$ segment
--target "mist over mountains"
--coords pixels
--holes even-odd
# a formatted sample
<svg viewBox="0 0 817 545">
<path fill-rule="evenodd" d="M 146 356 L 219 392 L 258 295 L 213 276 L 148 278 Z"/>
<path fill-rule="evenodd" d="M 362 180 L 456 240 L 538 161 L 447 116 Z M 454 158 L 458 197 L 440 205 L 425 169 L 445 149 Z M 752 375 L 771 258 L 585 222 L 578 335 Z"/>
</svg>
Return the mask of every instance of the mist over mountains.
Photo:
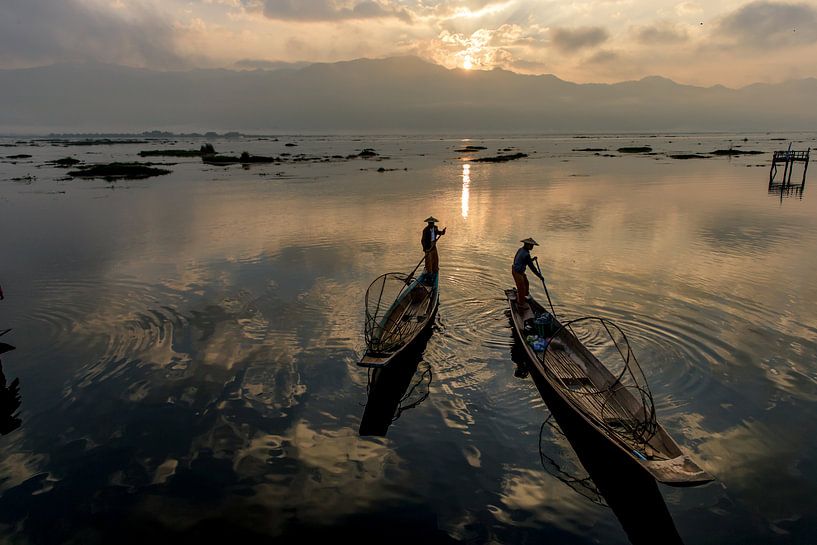
<svg viewBox="0 0 817 545">
<path fill-rule="evenodd" d="M 739 89 L 687 86 L 657 76 L 614 84 L 574 84 L 550 75 L 528 76 L 502 70 L 482 71 L 450 70 L 410 56 L 377 60 L 368 59 L 272 70 L 235 71 L 220 69 L 181 71 L 156 71 L 101 64 L 64 65 L 0 71 L 0 132 L 101 131 L 140 131 L 148 129 L 274 131 L 378 131 L 391 132 L 486 131 L 563 132 L 813 130 L 817 127 L 817 108 L 813 108 L 817 89 L 817 79 L 811 78 L 778 84 L 755 84 Z"/>
</svg>

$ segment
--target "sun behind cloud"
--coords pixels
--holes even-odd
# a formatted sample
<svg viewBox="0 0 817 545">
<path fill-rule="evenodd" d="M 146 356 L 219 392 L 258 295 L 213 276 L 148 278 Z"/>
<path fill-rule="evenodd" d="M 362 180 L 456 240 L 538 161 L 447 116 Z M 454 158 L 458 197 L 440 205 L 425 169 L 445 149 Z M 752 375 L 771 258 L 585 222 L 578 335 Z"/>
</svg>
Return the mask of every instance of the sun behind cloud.
<svg viewBox="0 0 817 545">
<path fill-rule="evenodd" d="M 53 63 L 91 61 L 162 70 L 198 68 L 235 68 L 239 63 L 264 69 L 324 62 L 412 55 L 448 68 L 472 71 L 500 69 L 526 74 L 552 74 L 571 82 L 617 82 L 658 74 L 686 84 L 739 86 L 795 78 L 814 77 L 817 54 L 817 0 L 734 0 L 708 3 L 697 0 L 580 0 L 573 2 L 545 2 L 541 0 L 312 0 L 299 2 L 278 0 L 63 0 L 59 2 L 23 0 L 0 0 L 0 68 L 45 66 Z M 65 36 L 93 36 L 86 40 L 69 39 Z"/>
</svg>

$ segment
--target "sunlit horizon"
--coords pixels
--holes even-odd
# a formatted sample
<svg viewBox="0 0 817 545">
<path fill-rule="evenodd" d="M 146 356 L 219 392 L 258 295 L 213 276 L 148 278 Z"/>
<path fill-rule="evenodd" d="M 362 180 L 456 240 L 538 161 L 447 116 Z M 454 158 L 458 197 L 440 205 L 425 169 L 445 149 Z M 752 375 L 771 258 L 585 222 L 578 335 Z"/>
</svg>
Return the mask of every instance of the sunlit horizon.
<svg viewBox="0 0 817 545">
<path fill-rule="evenodd" d="M 267 68 L 358 59 L 412 56 L 452 69 L 485 70 L 499 68 L 521 74 L 550 74 L 575 83 L 604 83 L 635 80 L 655 74 L 684 84 L 739 86 L 757 82 L 775 82 L 817 76 L 817 2 L 751 1 L 732 0 L 719 3 L 633 0 L 627 4 L 586 0 L 567 4 L 526 0 L 480 1 L 357 0 L 298 3 L 267 0 L 210 0 L 203 2 L 136 0 L 129 2 L 104 2 L 100 0 L 69 0 L 57 3 L 33 3 L 20 0 L 8 0 L 0 8 L 0 68 L 21 68 L 65 62 L 99 62 L 159 70 L 202 68 Z"/>
</svg>

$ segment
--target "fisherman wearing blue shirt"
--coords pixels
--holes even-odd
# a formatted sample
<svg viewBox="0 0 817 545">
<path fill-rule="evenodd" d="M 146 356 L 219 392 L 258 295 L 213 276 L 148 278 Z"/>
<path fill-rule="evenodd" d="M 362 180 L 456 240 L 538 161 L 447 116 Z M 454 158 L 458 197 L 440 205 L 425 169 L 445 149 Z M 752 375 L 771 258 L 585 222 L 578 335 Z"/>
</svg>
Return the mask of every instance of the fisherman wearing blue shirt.
<svg viewBox="0 0 817 545">
<path fill-rule="evenodd" d="M 531 258 L 530 251 L 538 244 L 532 237 L 521 241 L 524 245 L 517 250 L 512 267 L 512 273 L 517 289 L 517 305 L 520 310 L 528 309 L 528 305 L 526 299 L 529 293 L 529 282 L 525 272 L 528 266 L 534 274 L 541 279 L 544 280 L 534 263 L 535 258 Z"/>
</svg>

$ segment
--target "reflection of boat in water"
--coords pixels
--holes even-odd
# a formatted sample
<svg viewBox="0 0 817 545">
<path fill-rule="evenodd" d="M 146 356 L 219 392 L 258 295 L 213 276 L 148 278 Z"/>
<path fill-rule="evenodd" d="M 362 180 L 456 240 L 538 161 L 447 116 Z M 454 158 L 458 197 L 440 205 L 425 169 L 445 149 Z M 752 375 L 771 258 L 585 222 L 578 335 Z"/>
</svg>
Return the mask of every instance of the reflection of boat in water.
<svg viewBox="0 0 817 545">
<path fill-rule="evenodd" d="M 567 439 L 589 477 L 572 476 L 564 470 L 562 466 L 542 451 L 542 431 L 539 435 L 540 447 L 539 452 L 544 469 L 579 493 L 595 503 L 608 506 L 618 519 L 629 539 L 635 545 L 673 545 L 683 543 L 656 482 L 651 476 L 619 455 L 617 448 L 591 431 L 581 417 L 560 398 L 540 388 L 543 397 L 558 425 L 552 427 Z M 519 339 L 515 339 L 512 358 L 519 368 L 528 366 L 523 344 Z M 548 425 L 546 420 L 541 429 Z"/>
<path fill-rule="evenodd" d="M 428 397 L 432 374 L 430 365 L 423 361 L 423 353 L 432 332 L 432 328 L 427 328 L 416 340 L 413 346 L 396 357 L 389 366 L 371 369 L 368 380 L 368 398 L 362 418 L 359 431 L 359 435 L 385 436 L 391 423 L 398 419 L 403 412 L 417 406 Z"/>
<path fill-rule="evenodd" d="M 19 379 L 15 379 L 8 385 L 5 375 L 3 371 L 2 362 L 0 362 L 0 435 L 5 435 L 15 430 L 21 425 L 21 421 L 16 412 L 21 404 L 21 398 L 19 388 Z M 0 343 L 0 354 L 12 351 L 15 347 L 5 343 Z M 11 330 L 5 330 L 0 333 L 1 336 Z"/>
<path fill-rule="evenodd" d="M 587 428 L 610 446 L 617 459 L 627 461 L 662 483 L 674 486 L 694 486 L 708 482 L 714 479 L 682 452 L 677 444 L 656 420 L 651 398 L 642 375 L 640 382 L 631 368 L 629 346 L 625 358 L 620 345 L 615 345 L 625 364 L 623 370 L 615 376 L 579 340 L 569 326 L 577 320 L 563 325 L 531 297 L 529 308 L 520 311 L 516 302 L 516 289 L 505 291 L 510 306 L 513 329 L 522 344 L 530 372 L 547 405 L 558 403 L 566 411 L 572 412 Z M 540 317 L 547 317 L 550 322 L 550 341 L 537 340 L 533 346 L 524 341 L 525 326 Z M 615 344 L 610 329 L 615 325 L 599 319 Z"/>
<path fill-rule="evenodd" d="M 553 407 L 552 413 L 599 493 L 613 512 L 633 545 L 651 545 L 659 543 L 663 545 L 681 544 L 682 540 L 655 480 L 632 464 L 622 462 L 609 442 L 602 440 L 595 434 L 588 433 L 583 423 L 572 411 L 564 411 L 559 402 L 553 403 L 547 398 L 548 407 Z"/>
<path fill-rule="evenodd" d="M 369 287 L 366 293 L 366 319 L 365 332 L 367 348 L 359 363 L 361 367 L 384 367 L 399 355 L 415 346 L 421 335 L 429 329 L 435 317 L 439 301 L 438 274 L 425 272 L 416 278 L 398 273 L 388 273 L 377 278 Z"/>
</svg>

